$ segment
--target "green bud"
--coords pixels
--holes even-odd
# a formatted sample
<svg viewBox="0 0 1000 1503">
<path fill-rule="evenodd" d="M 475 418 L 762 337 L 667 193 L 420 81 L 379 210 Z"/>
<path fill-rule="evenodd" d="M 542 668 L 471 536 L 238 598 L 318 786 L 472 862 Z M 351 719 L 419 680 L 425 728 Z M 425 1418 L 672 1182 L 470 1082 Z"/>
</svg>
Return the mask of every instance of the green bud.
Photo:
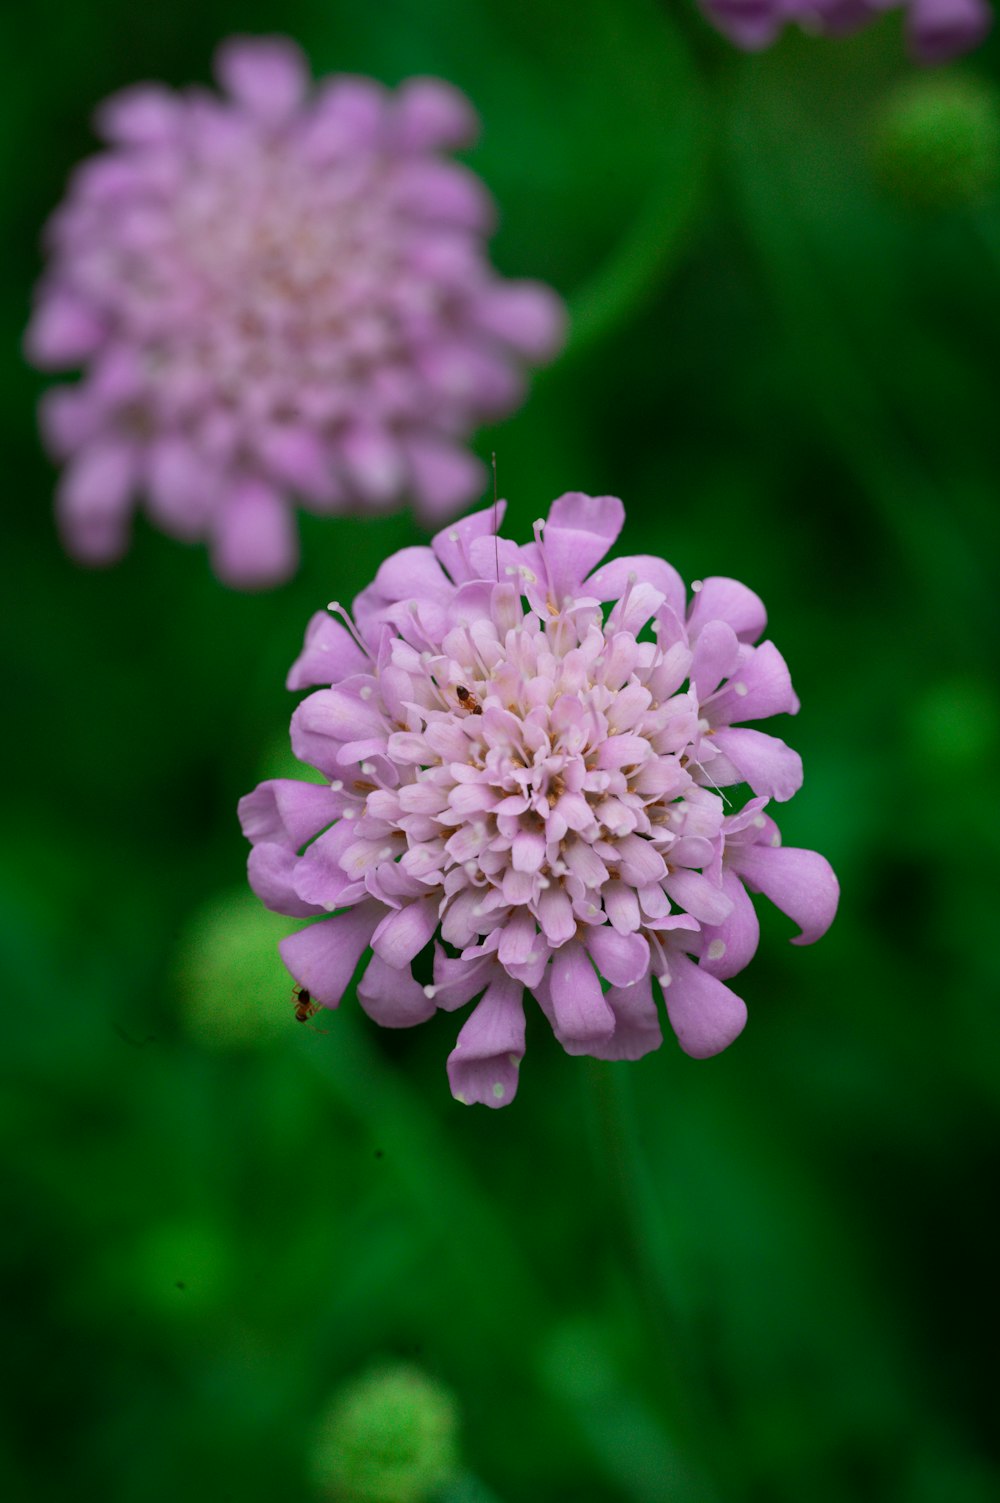
<svg viewBox="0 0 1000 1503">
<path fill-rule="evenodd" d="M 886 97 L 874 125 L 872 144 L 873 168 L 888 195 L 915 208 L 940 211 L 978 202 L 991 194 L 1000 179 L 1000 97 L 991 83 L 974 75 L 946 74 L 911 76 Z"/>
<path fill-rule="evenodd" d="M 399 1364 L 376 1367 L 340 1391 L 320 1426 L 313 1461 L 313 1477 L 320 1492 L 339 1503 L 424 1503 L 454 1476 L 457 1465 L 457 1407 L 451 1393 L 412 1365 Z"/>
<path fill-rule="evenodd" d="M 292 981 L 278 954 L 277 943 L 295 927 L 294 921 L 267 911 L 252 891 L 240 889 L 206 903 L 196 914 L 181 939 L 175 963 L 174 985 L 188 1029 L 202 1045 L 219 1048 L 243 1047 L 267 1042 L 288 1028 L 292 1020 Z"/>
</svg>

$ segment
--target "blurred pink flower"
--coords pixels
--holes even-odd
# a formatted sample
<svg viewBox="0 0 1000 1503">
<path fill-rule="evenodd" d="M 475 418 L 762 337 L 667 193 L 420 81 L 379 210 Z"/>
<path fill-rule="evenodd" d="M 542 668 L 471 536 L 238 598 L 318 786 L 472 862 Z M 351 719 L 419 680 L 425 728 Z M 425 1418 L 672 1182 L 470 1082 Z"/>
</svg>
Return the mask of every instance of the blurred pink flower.
<svg viewBox="0 0 1000 1503">
<path fill-rule="evenodd" d="M 478 423 L 507 413 L 521 401 L 524 365 L 552 357 L 564 337 L 564 310 L 555 293 L 537 283 L 500 280 L 483 255 L 494 208 L 478 177 L 444 156 L 476 135 L 476 118 L 465 96 L 441 81 L 414 77 L 392 93 L 369 79 L 336 75 L 310 92 L 305 60 L 293 42 L 277 39 L 231 39 L 219 51 L 215 70 L 227 97 L 142 84 L 106 101 L 97 123 L 110 148 L 81 166 L 47 231 L 51 257 L 25 341 L 30 359 L 45 368 L 85 367 L 83 379 L 46 395 L 42 428 L 55 455 L 67 462 L 57 498 L 60 525 L 69 550 L 87 562 L 109 562 L 127 547 L 130 511 L 140 495 L 157 525 L 183 539 L 207 538 L 218 576 L 236 587 L 269 586 L 294 572 L 298 551 L 291 497 L 319 514 L 383 510 L 411 499 L 423 520 L 440 523 L 466 506 L 483 489 L 483 468 L 463 445 Z"/>
<path fill-rule="evenodd" d="M 701 0 L 702 9 L 720 32 L 744 50 L 755 51 L 771 46 L 786 23 L 797 23 L 805 30 L 829 36 L 845 35 L 860 29 L 884 12 L 901 6 L 906 10 L 905 25 L 908 49 L 916 61 L 929 65 L 942 63 L 973 49 L 982 42 L 992 26 L 992 10 L 986 0 Z"/>
<path fill-rule="evenodd" d="M 381 1025 L 400 1028 L 481 998 L 462 1028 L 447 1067 L 456 1099 L 499 1106 L 514 1098 L 524 1046 L 523 992 L 533 993 L 567 1053 L 635 1059 L 661 1043 L 654 983 L 682 1048 L 697 1058 L 723 1050 L 745 1026 L 745 1004 L 724 984 L 754 953 L 745 886 L 765 892 L 804 927 L 801 943 L 818 938 L 835 915 L 837 883 L 822 856 L 773 848 L 774 826 L 759 812 L 769 800 L 790 798 L 801 782 L 800 759 L 780 739 L 740 724 L 798 708 L 784 662 L 771 642 L 757 643 L 767 619 L 758 596 L 734 580 L 713 577 L 695 588 L 691 604 L 677 572 L 660 558 L 638 555 L 600 564 L 625 520 L 616 498 L 568 494 L 558 499 L 525 548 L 494 536 L 492 512 L 480 512 L 386 561 L 349 616 L 336 605 L 314 617 L 287 683 L 291 689 L 328 685 L 303 700 L 292 717 L 292 748 L 325 782 L 268 781 L 240 802 L 252 886 L 267 906 L 283 913 L 322 918 L 282 942 L 282 956 L 297 983 L 322 1005 L 336 1008 L 368 946 L 373 952 L 357 987 L 362 1006 Z M 755 795 L 740 814 L 727 815 L 721 788 L 746 782 Z M 433 985 L 419 984 L 411 963 L 434 944 Z"/>
</svg>

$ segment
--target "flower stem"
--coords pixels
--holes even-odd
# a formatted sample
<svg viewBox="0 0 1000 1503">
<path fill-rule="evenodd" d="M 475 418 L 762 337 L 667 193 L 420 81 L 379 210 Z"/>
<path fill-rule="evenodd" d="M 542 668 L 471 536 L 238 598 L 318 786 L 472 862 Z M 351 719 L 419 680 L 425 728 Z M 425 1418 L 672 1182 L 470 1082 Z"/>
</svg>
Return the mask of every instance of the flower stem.
<svg viewBox="0 0 1000 1503">
<path fill-rule="evenodd" d="M 625 1228 L 624 1259 L 629 1280 L 639 1296 L 647 1347 L 656 1354 L 662 1399 L 679 1453 L 673 1473 L 670 1498 L 676 1503 L 716 1503 L 727 1491 L 719 1485 L 718 1471 L 725 1454 L 724 1436 L 706 1392 L 705 1366 L 689 1317 L 684 1275 L 657 1186 L 649 1167 L 638 1121 L 629 1066 L 587 1060 L 592 1134 L 600 1171 L 611 1201 L 612 1223 Z"/>
<path fill-rule="evenodd" d="M 651 185 L 634 218 L 603 263 L 570 299 L 570 338 L 563 360 L 579 355 L 629 321 L 662 284 L 675 266 L 701 206 L 706 177 L 711 135 L 709 111 L 699 75 L 683 43 L 673 28 L 663 27 L 657 44 L 668 59 L 671 75 L 671 114 L 662 120 L 655 161 L 650 172 Z"/>
<path fill-rule="evenodd" d="M 579 355 L 630 319 L 664 280 L 677 262 L 700 203 L 703 175 L 704 145 L 691 128 L 688 157 L 682 161 L 672 161 L 648 195 L 628 230 L 593 276 L 570 299 L 570 337 L 566 357 Z"/>
</svg>

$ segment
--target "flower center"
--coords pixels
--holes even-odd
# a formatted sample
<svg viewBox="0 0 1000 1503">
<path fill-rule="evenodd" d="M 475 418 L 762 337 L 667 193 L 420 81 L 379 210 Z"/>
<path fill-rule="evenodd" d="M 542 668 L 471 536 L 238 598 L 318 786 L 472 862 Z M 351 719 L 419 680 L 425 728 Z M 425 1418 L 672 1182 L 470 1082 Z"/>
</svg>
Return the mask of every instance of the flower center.
<svg viewBox="0 0 1000 1503">
<path fill-rule="evenodd" d="M 296 153 L 279 144 L 267 143 L 229 165 L 221 164 L 186 181 L 172 212 L 172 229 L 194 299 L 211 307 L 212 319 L 201 334 L 199 353 L 225 391 L 237 373 L 261 379 L 326 380 L 360 375 L 374 360 L 392 357 L 396 337 L 382 290 L 395 277 L 394 234 L 379 171 L 373 166 L 362 175 L 329 168 L 311 174 Z"/>
<path fill-rule="evenodd" d="M 297 140 L 240 140 L 148 181 L 128 211 L 101 226 L 99 206 L 88 206 L 92 233 L 102 246 L 79 269 L 86 290 L 143 352 L 141 386 L 130 403 L 175 421 L 199 423 L 207 410 L 226 409 L 245 423 L 299 419 L 332 428 L 355 417 L 359 388 L 376 397 L 384 420 L 406 422 L 420 406 L 421 388 L 409 371 L 429 330 L 452 322 L 454 297 L 420 257 L 426 231 L 408 210 L 395 185 L 392 162 L 374 154 L 314 165 Z"/>
<path fill-rule="evenodd" d="M 502 636 L 490 621 L 450 631 L 439 653 L 420 652 L 400 637 L 393 642 L 392 667 L 380 677 L 387 713 L 404 712 L 406 728 L 388 736 L 388 755 L 407 778 L 398 789 L 369 796 L 368 808 L 406 840 L 399 866 L 424 886 L 442 891 L 442 934 L 461 948 L 508 920 L 511 909 L 526 909 L 552 943 L 563 943 L 582 926 L 614 920 L 629 930 L 666 916 L 671 906 L 662 886 L 676 858 L 684 865 L 710 860 L 723 813 L 718 797 L 696 786 L 681 757 L 697 733 L 697 710 L 655 642 L 639 642 L 629 632 L 607 632 L 595 607 L 542 620 L 532 613 Z M 692 818 L 700 827 L 700 840 L 690 841 Z"/>
</svg>

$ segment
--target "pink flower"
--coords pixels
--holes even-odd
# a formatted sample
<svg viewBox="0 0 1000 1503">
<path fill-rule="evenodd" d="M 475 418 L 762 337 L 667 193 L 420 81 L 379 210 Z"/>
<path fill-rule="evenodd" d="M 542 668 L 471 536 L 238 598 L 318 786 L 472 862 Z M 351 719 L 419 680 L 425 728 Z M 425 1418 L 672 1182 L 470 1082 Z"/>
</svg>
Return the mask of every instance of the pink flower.
<svg viewBox="0 0 1000 1503">
<path fill-rule="evenodd" d="M 804 927 L 800 943 L 818 938 L 834 917 L 837 884 L 822 856 L 774 848 L 775 828 L 761 811 L 769 799 L 786 800 L 802 781 L 799 759 L 780 739 L 736 723 L 798 709 L 786 666 L 771 642 L 759 642 L 766 618 L 759 597 L 733 579 L 709 578 L 689 598 L 677 571 L 658 557 L 636 556 L 600 563 L 624 524 L 624 508 L 616 498 L 568 494 L 558 499 L 525 548 L 495 536 L 491 511 L 480 512 L 386 561 L 349 616 L 336 605 L 314 617 L 287 682 L 293 690 L 324 684 L 295 709 L 291 730 L 294 753 L 322 774 L 325 782 L 266 781 L 240 803 L 252 886 L 269 908 L 319 920 L 281 942 L 288 970 L 318 1003 L 336 1008 L 367 948 L 373 952 L 357 986 L 360 1003 L 379 1024 L 401 1028 L 480 999 L 461 1029 L 447 1068 L 456 1099 L 502 1106 L 514 1097 L 524 1045 L 524 991 L 534 995 L 567 1053 L 635 1059 L 661 1043 L 657 992 L 684 1051 L 703 1058 L 728 1046 L 745 1025 L 745 1004 L 723 983 L 753 956 L 757 933 L 746 887 L 765 892 Z M 740 813 L 728 813 L 723 789 L 745 782 L 755 795 Z M 433 946 L 433 984 L 420 984 L 412 964 Z"/>
<path fill-rule="evenodd" d="M 81 166 L 47 232 L 51 258 L 25 342 L 30 359 L 45 368 L 86 367 L 82 380 L 48 393 L 41 417 L 52 452 L 67 463 L 58 494 L 59 522 L 69 550 L 86 562 L 107 563 L 127 547 L 130 514 L 140 496 L 157 525 L 181 539 L 207 539 L 218 576 L 238 588 L 271 585 L 294 572 L 297 542 L 291 497 L 318 514 L 382 510 L 412 499 L 421 518 L 439 523 L 464 508 L 483 488 L 482 466 L 463 445 L 477 423 L 508 413 L 521 399 L 525 364 L 552 357 L 563 339 L 564 311 L 556 295 L 540 284 L 499 280 L 483 255 L 494 209 L 479 179 L 443 154 L 469 143 L 477 126 L 469 101 L 443 81 L 412 78 L 393 93 L 362 77 L 334 76 L 310 93 L 305 60 L 290 40 L 235 39 L 220 49 L 216 72 L 227 97 L 142 84 L 107 101 L 97 119 L 110 148 Z"/>
<path fill-rule="evenodd" d="M 979 46 L 992 26 L 992 10 L 986 0 L 701 0 L 702 8 L 719 31 L 744 50 L 755 51 L 771 46 L 786 23 L 796 22 L 805 30 L 828 36 L 842 36 L 861 29 L 887 10 L 902 7 L 906 12 L 905 27 L 908 49 L 914 60 L 926 66 L 946 62 Z"/>
</svg>

